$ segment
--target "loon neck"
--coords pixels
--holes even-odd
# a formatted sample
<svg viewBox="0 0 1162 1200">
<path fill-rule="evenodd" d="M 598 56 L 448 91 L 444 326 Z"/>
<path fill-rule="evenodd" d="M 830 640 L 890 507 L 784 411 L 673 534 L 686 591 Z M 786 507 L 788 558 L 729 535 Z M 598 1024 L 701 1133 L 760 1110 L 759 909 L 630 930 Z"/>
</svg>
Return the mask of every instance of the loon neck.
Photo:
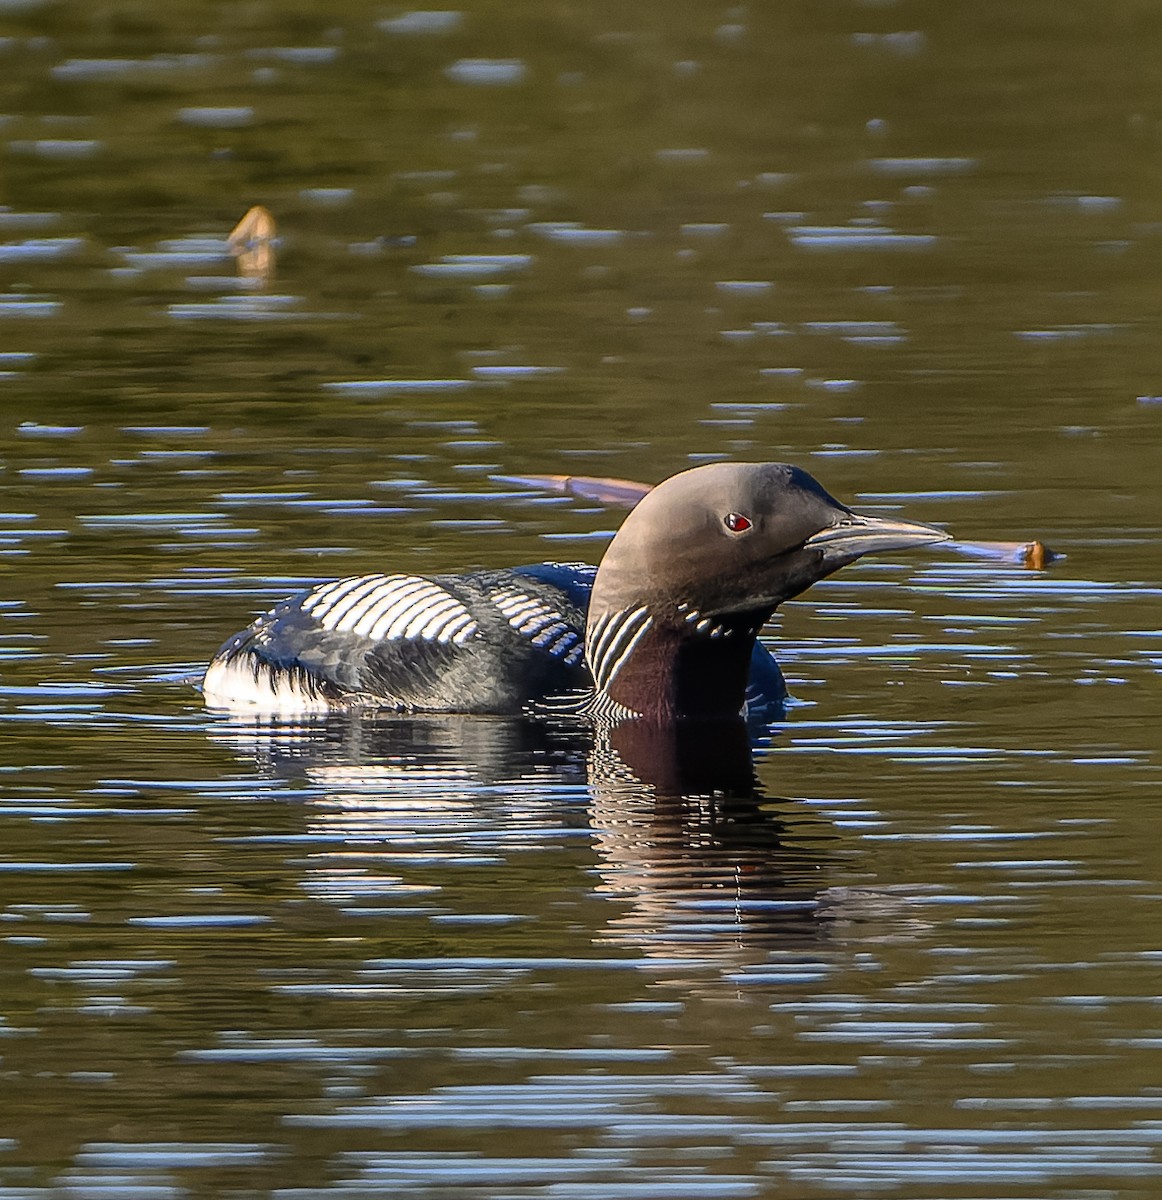
<svg viewBox="0 0 1162 1200">
<path fill-rule="evenodd" d="M 586 638 L 586 652 L 600 701 L 606 698 L 624 712 L 654 721 L 713 720 L 737 717 L 743 709 L 755 637 L 770 613 L 765 611 L 708 618 L 685 604 L 663 610 L 643 604 L 636 607 L 590 614 Z"/>
</svg>

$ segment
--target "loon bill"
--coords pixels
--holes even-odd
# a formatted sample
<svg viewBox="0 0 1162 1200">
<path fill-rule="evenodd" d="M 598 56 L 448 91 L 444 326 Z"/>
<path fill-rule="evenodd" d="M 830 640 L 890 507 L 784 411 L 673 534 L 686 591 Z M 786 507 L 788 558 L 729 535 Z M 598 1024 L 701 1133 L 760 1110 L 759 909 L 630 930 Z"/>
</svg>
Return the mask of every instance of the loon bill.
<svg viewBox="0 0 1162 1200">
<path fill-rule="evenodd" d="M 862 555 L 950 540 L 946 532 L 928 525 L 855 513 L 831 497 L 809 473 L 788 464 L 715 463 L 681 472 L 641 495 L 597 566 L 552 563 L 458 574 L 372 574 L 326 582 L 283 601 L 224 644 L 209 665 L 201 687 L 208 705 L 260 714 L 289 715 L 357 707 L 414 712 L 514 713 L 556 696 L 587 694 L 587 710 L 596 715 L 661 720 L 733 718 L 745 709 L 777 710 L 786 697 L 780 670 L 756 634 L 780 604 Z"/>
</svg>

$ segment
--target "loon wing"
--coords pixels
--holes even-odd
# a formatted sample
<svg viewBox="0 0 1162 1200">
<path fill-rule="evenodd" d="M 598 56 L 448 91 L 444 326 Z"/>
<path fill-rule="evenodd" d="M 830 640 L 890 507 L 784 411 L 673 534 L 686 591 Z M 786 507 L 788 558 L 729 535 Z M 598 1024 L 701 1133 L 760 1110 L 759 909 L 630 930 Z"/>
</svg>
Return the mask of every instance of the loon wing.
<svg viewBox="0 0 1162 1200">
<path fill-rule="evenodd" d="M 210 705 L 275 714 L 321 711 L 342 707 L 376 707 L 410 711 L 515 712 L 529 699 L 583 684 L 582 637 L 576 610 L 552 589 L 508 573 L 498 578 L 484 574 L 431 578 L 404 574 L 358 576 L 325 583 L 283 602 L 222 645 L 207 670 L 202 689 Z"/>
<path fill-rule="evenodd" d="M 253 708 L 265 711 L 312 711 L 359 703 L 385 703 L 408 708 L 418 688 L 449 669 L 456 647 L 462 646 L 477 632 L 478 624 L 462 601 L 434 582 L 418 576 L 373 574 L 336 580 L 303 592 L 281 603 L 224 644 L 211 662 L 202 687 L 209 702 L 231 708 Z"/>
</svg>

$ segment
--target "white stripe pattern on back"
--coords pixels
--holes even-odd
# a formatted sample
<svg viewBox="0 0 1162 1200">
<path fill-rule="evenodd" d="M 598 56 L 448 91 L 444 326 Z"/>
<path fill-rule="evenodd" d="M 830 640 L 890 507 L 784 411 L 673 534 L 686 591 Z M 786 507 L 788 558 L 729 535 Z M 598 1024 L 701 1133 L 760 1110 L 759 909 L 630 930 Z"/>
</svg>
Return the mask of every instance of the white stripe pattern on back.
<svg viewBox="0 0 1162 1200">
<path fill-rule="evenodd" d="M 302 610 L 316 619 L 323 628 L 358 635 L 376 641 L 399 639 L 418 639 L 462 645 L 478 631 L 477 622 L 461 601 L 433 581 L 417 576 L 376 574 L 339 580 L 317 588 L 302 601 Z"/>
<path fill-rule="evenodd" d="M 582 639 L 560 612 L 547 601 L 516 589 L 505 588 L 492 594 L 491 599 L 516 633 L 571 666 L 579 661 L 584 651 Z"/>
<path fill-rule="evenodd" d="M 641 639 L 653 625 L 653 617 L 644 605 L 633 609 L 605 613 L 595 621 L 589 631 L 587 653 L 589 663 L 598 691 L 606 691 Z"/>
</svg>

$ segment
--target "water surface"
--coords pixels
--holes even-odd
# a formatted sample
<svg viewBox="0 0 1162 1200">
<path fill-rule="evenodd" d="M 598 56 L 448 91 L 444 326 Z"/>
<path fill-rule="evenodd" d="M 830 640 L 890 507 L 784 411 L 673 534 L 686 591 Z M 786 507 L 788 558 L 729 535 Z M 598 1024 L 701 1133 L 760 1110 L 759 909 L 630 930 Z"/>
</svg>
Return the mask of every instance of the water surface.
<svg viewBox="0 0 1162 1200">
<path fill-rule="evenodd" d="M 4 1197 L 371 1196 L 582 1198 L 1150 1197 L 1162 1173 L 1162 1043 L 1159 453 L 1158 20 L 1147 6 L 860 4 L 557 6 L 513 3 L 435 12 L 335 4 L 157 6 L 0 3 L 0 968 L 0 1192 Z M 858 564 L 788 605 L 769 633 L 799 704 L 748 756 L 522 720 L 369 717 L 250 727 L 204 710 L 189 680 L 250 613 L 313 581 L 347 573 L 598 558 L 621 513 L 496 480 L 547 471 L 656 479 L 717 458 L 798 461 L 853 506 L 944 524 L 963 539 L 1041 539 L 1067 556 L 1042 573 L 937 548 Z M 225 237 L 255 202 L 278 220 L 277 269 L 267 281 L 239 278 Z"/>
</svg>

